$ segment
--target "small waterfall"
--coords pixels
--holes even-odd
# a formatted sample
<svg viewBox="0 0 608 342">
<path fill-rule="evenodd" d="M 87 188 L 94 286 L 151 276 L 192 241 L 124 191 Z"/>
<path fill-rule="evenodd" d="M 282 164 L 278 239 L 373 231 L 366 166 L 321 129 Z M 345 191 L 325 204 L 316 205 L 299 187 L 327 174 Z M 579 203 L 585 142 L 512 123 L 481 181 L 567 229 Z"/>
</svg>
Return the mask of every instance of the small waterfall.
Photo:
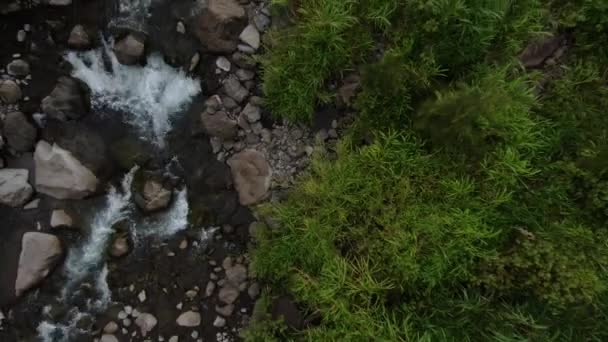
<svg viewBox="0 0 608 342">
<path fill-rule="evenodd" d="M 166 64 L 160 55 L 150 55 L 145 66 L 128 66 L 120 64 L 108 44 L 104 44 L 104 48 L 86 52 L 69 52 L 65 58 L 74 66 L 72 75 L 83 81 L 91 88 L 93 108 L 99 110 L 108 109 L 124 113 L 126 122 L 136 127 L 143 138 L 151 142 L 163 149 L 165 135 L 171 130 L 171 117 L 184 109 L 201 90 L 199 80 L 188 77 L 185 73 Z M 107 70 L 104 61 L 104 55 L 110 59 L 111 70 Z"/>
<path fill-rule="evenodd" d="M 135 172 L 139 169 L 135 167 L 123 178 L 119 192 L 115 187 L 111 186 L 108 193 L 105 207 L 98 211 L 94 217 L 90 226 L 90 234 L 87 240 L 78 250 L 70 251 L 65 264 L 65 271 L 68 279 L 68 283 L 64 289 L 63 298 L 70 294 L 71 290 L 81 282 L 94 269 L 98 267 L 102 260 L 109 239 L 114 231 L 111 227 L 115 224 L 126 218 L 129 211 L 131 196 L 132 198 L 131 186 Z"/>
<path fill-rule="evenodd" d="M 151 0 L 119 0 L 116 8 L 116 12 L 114 18 L 110 22 L 108 26 L 111 28 L 117 28 L 133 30 L 133 31 L 146 32 L 146 20 L 150 15 L 149 11 L 153 1 Z"/>
</svg>

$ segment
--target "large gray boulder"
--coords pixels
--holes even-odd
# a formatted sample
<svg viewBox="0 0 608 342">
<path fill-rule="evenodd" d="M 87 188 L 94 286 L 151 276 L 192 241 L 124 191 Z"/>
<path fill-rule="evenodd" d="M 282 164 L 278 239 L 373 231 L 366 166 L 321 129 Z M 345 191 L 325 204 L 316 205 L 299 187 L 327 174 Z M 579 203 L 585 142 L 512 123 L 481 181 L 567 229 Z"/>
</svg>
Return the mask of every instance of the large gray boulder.
<svg viewBox="0 0 608 342">
<path fill-rule="evenodd" d="M 260 152 L 253 150 L 246 150 L 234 155 L 228 162 L 234 181 L 235 187 L 238 193 L 240 204 L 246 206 L 256 204 L 265 199 L 268 195 L 272 173 L 271 169 L 264 155 Z"/>
<path fill-rule="evenodd" d="M 244 9 L 236 0 L 210 0 L 202 2 L 204 7 L 201 10 L 199 15 L 195 17 L 193 21 L 189 26 L 193 28 L 194 33 L 201 43 L 208 51 L 216 53 L 227 53 L 235 50 L 238 44 L 238 37 L 247 23 L 247 17 Z"/>
<path fill-rule="evenodd" d="M 9 146 L 18 152 L 24 152 L 31 151 L 35 143 L 37 132 L 36 128 L 29 122 L 24 114 L 20 112 L 14 112 L 7 114 L 3 122 L 3 132 Z"/>
<path fill-rule="evenodd" d="M 26 232 L 22 238 L 22 247 L 18 265 L 17 277 L 15 284 L 15 292 L 18 297 L 22 295 L 27 290 L 37 285 L 52 271 L 56 264 L 56 261 L 63 255 L 63 249 L 60 241 L 56 236 L 49 234 L 37 232 Z"/>
<path fill-rule="evenodd" d="M 56 144 L 52 145 L 42 140 L 37 145 L 34 155 L 36 187 L 37 191 L 59 199 L 81 199 L 90 195 L 96 191 L 99 181 L 97 177 L 77 159 L 69 152 L 63 149 Z"/>
<path fill-rule="evenodd" d="M 5 103 L 9 104 L 13 104 L 19 101 L 22 97 L 22 92 L 18 84 L 12 80 L 0 80 L 0 100 Z"/>
<path fill-rule="evenodd" d="M 171 189 L 167 187 L 160 181 L 153 179 L 146 180 L 140 194 L 138 191 L 134 197 L 136 203 L 140 209 L 147 213 L 158 211 L 167 208 L 169 205 L 172 197 L 172 193 Z"/>
<path fill-rule="evenodd" d="M 125 37 L 117 42 L 114 47 L 114 51 L 117 59 L 121 64 L 128 65 L 132 65 L 138 63 L 141 59 L 144 53 L 144 49 L 145 47 L 143 39 L 138 37 L 133 34 L 130 34 Z"/>
<path fill-rule="evenodd" d="M 13 207 L 19 207 L 24 205 L 28 201 L 34 191 L 28 181 L 29 171 L 25 169 L 0 169 L 0 203 L 6 205 Z"/>
<path fill-rule="evenodd" d="M 201 120 L 204 132 L 208 135 L 214 137 L 218 137 L 224 139 L 230 139 L 236 137 L 238 131 L 237 122 L 234 120 L 229 118 L 226 112 L 220 111 L 213 113 L 206 111 L 201 114 Z"/>
<path fill-rule="evenodd" d="M 48 96 L 43 99 L 41 105 L 43 112 L 52 118 L 63 121 L 70 119 L 77 119 L 87 114 L 90 110 L 90 90 L 86 84 L 79 80 L 71 77 L 67 77 L 63 76 L 58 79 L 58 83 Z"/>
</svg>

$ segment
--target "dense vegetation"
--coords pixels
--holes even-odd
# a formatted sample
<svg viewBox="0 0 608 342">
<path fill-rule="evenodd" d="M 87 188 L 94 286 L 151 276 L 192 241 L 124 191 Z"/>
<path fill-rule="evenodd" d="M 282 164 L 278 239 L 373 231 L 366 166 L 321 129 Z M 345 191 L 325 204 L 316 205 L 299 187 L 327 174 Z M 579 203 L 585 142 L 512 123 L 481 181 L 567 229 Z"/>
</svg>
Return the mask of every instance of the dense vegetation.
<svg viewBox="0 0 608 342">
<path fill-rule="evenodd" d="M 378 341 L 608 341 L 608 92 L 608 2 L 601 0 L 489 0 L 302 0 L 277 4 L 277 11 L 289 12 L 295 23 L 273 33 L 265 59 L 264 90 L 274 114 L 295 121 L 309 121 L 317 106 L 333 101 L 332 82 L 355 70 L 361 75 L 361 90 L 355 102 L 356 121 L 338 147 L 337 158 L 316 157 L 307 176 L 303 177 L 286 202 L 261 208 L 278 226 L 260 230 L 253 258 L 254 271 L 269 285 L 264 302 L 270 303 L 275 295 L 290 294 L 308 316 L 317 318 L 300 331 L 261 318 L 247 332 L 248 340 Z M 566 53 L 536 71 L 526 70 L 518 59 L 527 44 L 551 34 L 568 36 Z M 361 144 L 363 135 L 374 137 L 370 144 Z"/>
</svg>

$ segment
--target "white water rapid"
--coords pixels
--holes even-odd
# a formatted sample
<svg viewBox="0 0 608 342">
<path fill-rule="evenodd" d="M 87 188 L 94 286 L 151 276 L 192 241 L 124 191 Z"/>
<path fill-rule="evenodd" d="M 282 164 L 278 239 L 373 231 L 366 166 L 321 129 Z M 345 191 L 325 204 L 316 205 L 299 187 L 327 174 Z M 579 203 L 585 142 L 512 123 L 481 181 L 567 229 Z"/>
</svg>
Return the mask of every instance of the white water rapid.
<svg viewBox="0 0 608 342">
<path fill-rule="evenodd" d="M 104 48 L 85 52 L 69 52 L 65 58 L 73 65 L 73 76 L 83 81 L 90 87 L 92 94 L 92 104 L 94 109 L 102 110 L 108 108 L 114 111 L 124 113 L 126 122 L 136 127 L 142 138 L 152 142 L 161 148 L 165 145 L 164 138 L 171 128 L 171 117 L 184 109 L 201 90 L 199 81 L 189 77 L 182 71 L 174 68 L 165 63 L 162 57 L 154 54 L 149 57 L 145 66 L 127 66 L 119 63 L 109 44 L 104 44 Z M 104 55 L 110 59 L 111 70 L 106 70 L 104 62 Z"/>
</svg>

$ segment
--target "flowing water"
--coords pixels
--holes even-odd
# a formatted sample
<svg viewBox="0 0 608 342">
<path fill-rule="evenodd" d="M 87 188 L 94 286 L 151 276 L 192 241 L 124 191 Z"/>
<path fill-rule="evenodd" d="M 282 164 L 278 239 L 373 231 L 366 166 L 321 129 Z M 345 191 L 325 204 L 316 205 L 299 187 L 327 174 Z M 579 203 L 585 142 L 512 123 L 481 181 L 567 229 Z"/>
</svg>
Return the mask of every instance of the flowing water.
<svg viewBox="0 0 608 342">
<path fill-rule="evenodd" d="M 88 236 L 80 246 L 69 251 L 64 267 L 64 274 L 67 280 L 59 300 L 73 307 L 58 322 L 44 321 L 38 327 L 39 337 L 46 342 L 67 342 L 83 331 L 76 324 L 84 317 L 92 317 L 106 308 L 111 302 L 111 292 L 106 280 L 108 272 L 104 257 L 114 231 L 113 226 L 124 221 L 129 228 L 135 247 L 145 238 L 166 238 L 188 227 L 188 216 L 189 208 L 186 188 L 174 191 L 172 205 L 166 211 L 144 218 L 135 215 L 131 187 L 134 176 L 139 168 L 135 167 L 125 175 L 118 187 L 110 186 L 104 204 L 90 220 Z M 188 76 L 182 71 L 167 65 L 159 55 L 150 54 L 144 66 L 126 66 L 118 63 L 110 42 L 98 50 L 83 52 L 68 52 L 65 59 L 73 65 L 72 75 L 86 83 L 91 90 L 91 98 L 94 115 L 122 115 L 122 121 L 133 127 L 133 134 L 139 138 L 154 145 L 158 151 L 166 148 L 165 137 L 172 127 L 172 120 L 182 113 L 201 90 L 199 81 Z M 142 23 L 151 0 L 122 1 L 119 10 L 120 15 L 115 22 Z M 85 296 L 86 304 L 76 304 L 76 298 Z M 81 286 L 92 283 L 86 293 L 81 293 Z M 212 236 L 212 231 L 204 234 L 202 242 Z"/>
<path fill-rule="evenodd" d="M 201 90 L 199 81 L 189 77 L 182 71 L 174 68 L 165 63 L 160 55 L 153 54 L 149 57 L 145 66 L 127 66 L 119 63 L 109 44 L 104 44 L 104 48 L 86 52 L 69 52 L 66 58 L 73 66 L 73 76 L 82 80 L 91 88 L 93 109 L 101 113 L 105 109 L 110 109 L 114 112 L 124 113 L 124 120 L 135 127 L 142 138 L 152 142 L 160 148 L 164 147 L 166 134 L 170 131 L 172 117 L 183 110 Z M 109 69 L 105 62 L 109 58 Z"/>
</svg>

